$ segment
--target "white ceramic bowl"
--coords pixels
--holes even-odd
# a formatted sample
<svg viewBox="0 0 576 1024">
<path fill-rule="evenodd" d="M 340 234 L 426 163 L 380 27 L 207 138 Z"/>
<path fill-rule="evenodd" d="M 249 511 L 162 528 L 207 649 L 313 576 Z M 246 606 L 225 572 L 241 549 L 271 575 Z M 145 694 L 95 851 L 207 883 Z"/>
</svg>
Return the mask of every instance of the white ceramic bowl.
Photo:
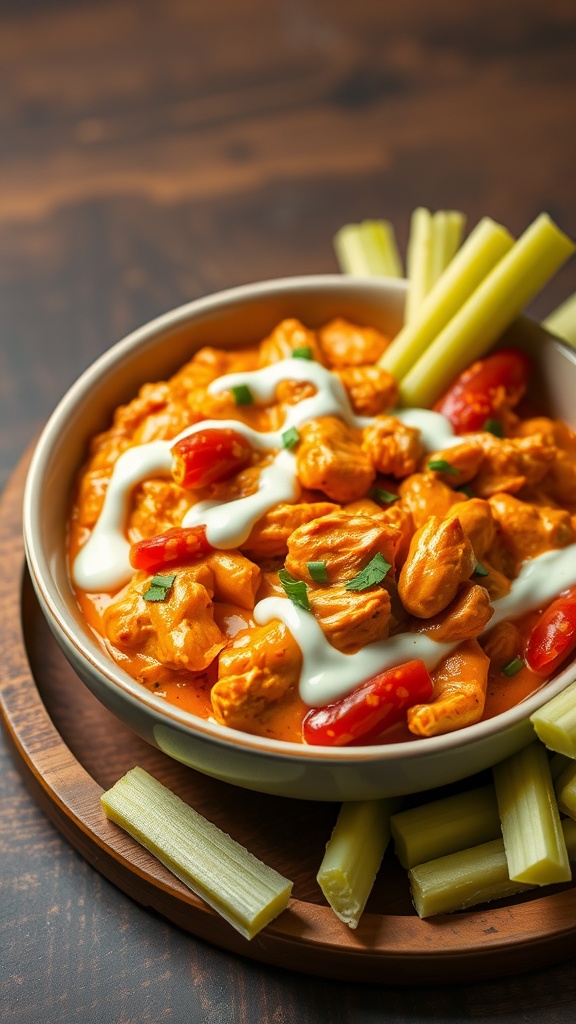
<svg viewBox="0 0 576 1024">
<path fill-rule="evenodd" d="M 262 338 L 282 317 L 298 317 L 311 328 L 339 315 L 395 333 L 401 324 L 405 294 L 403 282 L 324 276 L 278 280 L 241 287 L 189 303 L 143 326 L 98 359 L 69 390 L 50 419 L 38 443 L 29 472 L 24 501 L 24 536 L 29 569 L 42 609 L 69 662 L 97 698 L 131 729 L 172 757 L 200 771 L 239 786 L 283 796 L 321 800 L 351 800 L 414 792 L 443 785 L 480 771 L 524 746 L 533 736 L 528 716 L 573 678 L 570 666 L 521 704 L 499 716 L 456 733 L 402 744 L 333 749 L 286 743 L 236 732 L 186 713 L 154 696 L 108 659 L 94 639 L 77 606 L 66 569 L 65 536 L 71 489 L 90 437 L 107 425 L 115 406 L 132 398 L 142 383 L 166 378 L 204 344 L 228 347 Z M 520 339 L 538 362 L 537 378 L 545 404 L 576 428 L 576 353 L 525 319 L 514 330 L 514 344 Z"/>
</svg>

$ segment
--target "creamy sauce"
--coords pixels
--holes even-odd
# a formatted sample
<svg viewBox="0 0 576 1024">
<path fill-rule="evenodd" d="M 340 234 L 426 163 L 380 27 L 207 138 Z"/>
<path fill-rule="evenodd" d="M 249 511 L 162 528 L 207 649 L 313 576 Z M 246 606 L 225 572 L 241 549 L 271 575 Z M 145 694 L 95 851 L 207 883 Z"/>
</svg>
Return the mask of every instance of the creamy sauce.
<svg viewBox="0 0 576 1024">
<path fill-rule="evenodd" d="M 116 590 L 128 582 L 133 573 L 129 560 L 130 545 L 123 534 L 129 498 L 133 487 L 149 477 L 170 474 L 172 448 L 177 441 L 195 432 L 210 428 L 230 428 L 243 435 L 258 452 L 278 452 L 271 464 L 263 469 L 256 493 L 227 502 L 204 501 L 193 505 L 184 518 L 182 526 L 206 525 L 206 537 L 213 547 L 223 549 L 235 548 L 246 540 L 256 522 L 280 502 L 297 502 L 300 495 L 295 458 L 291 451 L 283 448 L 282 433 L 293 427 L 297 428 L 313 419 L 333 415 L 358 428 L 366 426 L 373 421 L 354 414 L 344 387 L 338 377 L 316 362 L 295 358 L 287 359 L 258 370 L 225 375 L 210 384 L 209 391 L 218 393 L 239 385 L 248 385 L 256 403 L 273 402 L 277 385 L 286 379 L 312 383 L 317 390 L 315 395 L 288 408 L 285 421 L 280 431 L 260 432 L 236 420 L 205 420 L 191 426 L 169 441 L 155 441 L 128 449 L 120 455 L 113 470 L 100 516 L 88 540 L 74 561 L 73 576 L 76 586 L 88 592 Z M 428 410 L 406 409 L 391 413 L 403 422 L 420 430 L 422 442 L 427 452 L 445 448 L 458 441 L 448 420 L 439 414 Z"/>
<path fill-rule="evenodd" d="M 170 441 L 156 441 L 127 449 L 116 461 L 100 516 L 92 534 L 74 561 L 73 574 L 76 585 L 86 592 L 113 591 L 128 582 L 133 572 L 129 562 L 129 544 L 123 532 L 133 486 L 152 476 L 170 476 L 172 446 L 181 438 L 208 428 L 230 428 L 242 434 L 260 452 L 277 454 L 261 472 L 256 493 L 226 502 L 203 501 L 193 505 L 182 521 L 183 527 L 205 524 L 208 542 L 218 549 L 234 548 L 247 539 L 256 521 L 280 502 L 297 502 L 301 491 L 296 475 L 296 460 L 291 451 L 282 447 L 282 432 L 320 417 L 337 416 L 353 427 L 365 427 L 373 420 L 355 415 L 341 381 L 317 362 L 290 358 L 259 370 L 225 375 L 212 383 L 209 389 L 214 394 L 247 384 L 257 404 L 273 402 L 277 385 L 284 380 L 308 381 L 316 387 L 316 394 L 288 408 L 282 430 L 262 433 L 237 420 L 205 420 L 192 426 Z M 314 616 L 284 598 L 270 597 L 257 604 L 253 616 L 260 625 L 279 618 L 290 631 L 304 655 L 299 696 L 308 707 L 332 703 L 375 674 L 412 659 L 421 659 L 431 671 L 458 644 L 440 644 L 421 633 L 405 633 L 369 645 L 349 656 L 330 646 Z M 576 544 L 557 550 L 549 551 L 525 563 L 507 595 L 494 602 L 494 613 L 485 632 L 504 619 L 516 619 L 543 606 L 568 587 L 576 584 Z M 389 413 L 419 431 L 426 452 L 448 448 L 459 441 L 447 419 L 437 413 L 420 409 L 402 409 Z"/>
</svg>

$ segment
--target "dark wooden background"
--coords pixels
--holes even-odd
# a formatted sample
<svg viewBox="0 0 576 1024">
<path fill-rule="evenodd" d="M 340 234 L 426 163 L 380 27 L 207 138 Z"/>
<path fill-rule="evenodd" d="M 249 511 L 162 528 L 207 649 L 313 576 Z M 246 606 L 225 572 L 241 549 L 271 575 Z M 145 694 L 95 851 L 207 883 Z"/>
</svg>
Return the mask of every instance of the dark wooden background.
<svg viewBox="0 0 576 1024">
<path fill-rule="evenodd" d="M 331 235 L 345 221 L 374 216 L 390 217 L 404 243 L 413 206 L 462 208 L 472 224 L 487 213 L 518 233 L 543 209 L 576 237 L 576 7 L 573 0 L 403 0 L 46 0 L 0 0 L 0 483 L 1 487 L 67 386 L 104 349 L 145 320 L 188 299 L 253 279 L 336 270 Z M 526 976 L 469 985 L 420 989 L 326 982 L 247 962 L 197 941 L 132 903 L 83 862 L 51 826 L 28 794 L 6 745 L 0 740 L 0 1017 L 7 1022 L 117 1024 L 164 1021 L 286 1024 L 455 1021 L 560 1022 L 576 1018 L 576 973 L 574 960 Z M 533 304 L 532 313 L 542 316 L 576 288 L 574 261 Z"/>
</svg>

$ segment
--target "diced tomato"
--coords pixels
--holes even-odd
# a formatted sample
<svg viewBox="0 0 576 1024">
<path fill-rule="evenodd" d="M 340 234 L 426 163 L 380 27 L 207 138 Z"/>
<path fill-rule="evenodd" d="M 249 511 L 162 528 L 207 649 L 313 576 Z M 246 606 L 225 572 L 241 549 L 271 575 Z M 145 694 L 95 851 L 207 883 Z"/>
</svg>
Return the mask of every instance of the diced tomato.
<svg viewBox="0 0 576 1024">
<path fill-rule="evenodd" d="M 434 407 L 435 411 L 440 412 L 449 419 L 458 434 L 483 430 L 487 421 L 498 419 L 503 409 L 511 409 L 519 402 L 526 389 L 530 371 L 530 360 L 526 354 L 516 349 L 503 349 L 492 354 L 483 360 L 477 361 L 460 375 Z"/>
<path fill-rule="evenodd" d="M 227 479 L 245 467 L 250 463 L 254 450 L 247 439 L 239 432 L 229 428 L 206 428 L 190 434 L 179 440 L 172 448 L 172 474 L 176 482 L 186 488 L 201 488 Z"/>
<path fill-rule="evenodd" d="M 526 644 L 525 659 L 529 668 L 538 674 L 551 675 L 576 647 L 576 587 L 568 590 L 557 598 L 542 614 L 533 628 Z"/>
<path fill-rule="evenodd" d="M 182 528 L 176 527 L 154 537 L 148 538 L 133 544 L 130 550 L 130 562 L 133 568 L 139 570 L 153 571 L 174 563 L 190 561 L 201 557 L 213 549 L 206 539 L 206 533 L 204 525 L 188 528 Z"/>
<path fill-rule="evenodd" d="M 338 701 L 325 706 L 312 709 L 303 719 L 303 739 L 307 744 L 341 746 L 374 738 L 386 728 L 402 720 L 408 708 L 418 703 L 430 701 L 433 691 L 433 683 L 424 663 L 418 659 L 406 663 L 380 673 L 358 686 L 349 694 Z"/>
</svg>

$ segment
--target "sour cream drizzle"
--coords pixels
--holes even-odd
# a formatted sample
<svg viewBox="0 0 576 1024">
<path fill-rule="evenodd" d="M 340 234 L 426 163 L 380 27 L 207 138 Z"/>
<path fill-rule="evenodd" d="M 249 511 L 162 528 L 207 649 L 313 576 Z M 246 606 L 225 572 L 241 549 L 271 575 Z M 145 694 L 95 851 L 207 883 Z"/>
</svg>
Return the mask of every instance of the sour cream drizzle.
<svg viewBox="0 0 576 1024">
<path fill-rule="evenodd" d="M 289 407 L 281 431 L 259 432 L 236 420 L 205 420 L 190 427 L 170 441 L 155 441 L 128 449 L 117 460 L 107 490 L 101 514 L 89 538 L 76 557 L 72 571 L 76 585 L 87 592 L 112 591 L 126 584 L 134 573 L 129 563 L 129 544 L 123 532 L 130 494 L 135 485 L 153 476 L 170 476 L 172 446 L 181 438 L 207 428 L 231 428 L 245 436 L 257 451 L 277 453 L 260 474 L 258 490 L 254 494 L 226 502 L 205 501 L 194 504 L 183 519 L 182 526 L 205 525 L 208 541 L 218 549 L 235 548 L 247 538 L 257 520 L 280 502 L 297 502 L 300 495 L 294 454 L 283 447 L 282 434 L 292 427 L 298 428 L 312 419 L 335 415 L 353 427 L 363 428 L 373 421 L 355 415 L 340 379 L 315 361 L 287 359 L 258 370 L 226 375 L 213 382 L 208 389 L 215 394 L 239 385 L 247 385 L 258 405 L 273 401 L 277 385 L 284 380 L 312 382 L 317 394 Z M 406 633 L 368 645 L 352 655 L 342 654 L 329 644 L 314 616 L 285 599 L 273 597 L 260 602 L 253 613 L 259 625 L 279 618 L 290 631 L 304 654 L 299 693 L 308 706 L 321 706 L 340 698 L 360 683 L 379 672 L 412 659 L 421 659 L 431 671 L 457 644 L 440 644 L 421 633 Z M 567 587 L 576 585 L 576 543 L 562 549 L 548 552 L 524 564 L 508 595 L 494 602 L 494 613 L 486 631 L 504 619 L 515 619 L 546 604 Z M 427 452 L 445 449 L 458 442 L 448 420 L 436 412 L 420 409 L 403 409 L 390 412 L 402 422 L 420 430 L 423 446 Z"/>
</svg>

